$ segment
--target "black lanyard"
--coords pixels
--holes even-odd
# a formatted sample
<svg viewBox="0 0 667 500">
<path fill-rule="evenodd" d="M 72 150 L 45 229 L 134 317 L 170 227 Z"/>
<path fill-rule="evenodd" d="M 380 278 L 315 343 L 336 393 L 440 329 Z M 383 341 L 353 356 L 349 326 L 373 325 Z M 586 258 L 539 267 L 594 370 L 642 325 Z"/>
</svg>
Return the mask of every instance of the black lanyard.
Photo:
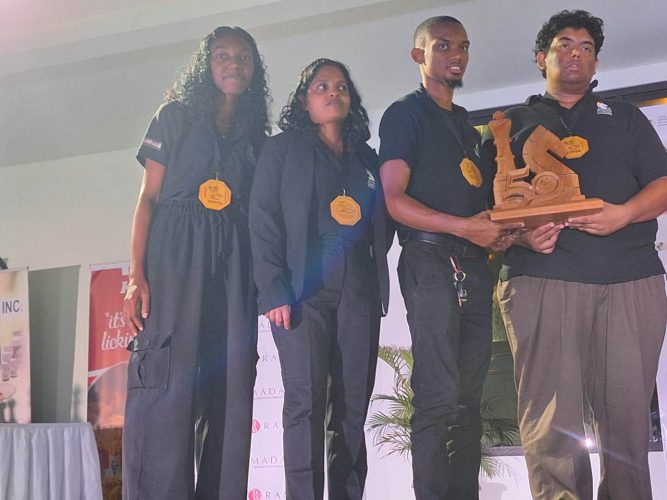
<svg viewBox="0 0 667 500">
<path fill-rule="evenodd" d="M 577 135 L 575 133 L 576 127 L 589 110 L 589 103 L 587 102 L 590 98 L 590 96 L 585 96 L 570 109 L 565 108 L 561 111 L 555 108 L 555 106 L 543 100 L 540 101 L 533 106 L 538 107 L 546 111 L 557 119 L 569 136 Z M 569 125 L 565 120 L 563 115 L 566 115 L 569 119 Z M 552 101 L 560 107 L 556 100 Z"/>
<path fill-rule="evenodd" d="M 442 122 L 451 133 L 462 152 L 464 159 L 474 155 L 469 155 L 466 148 L 466 142 L 465 125 L 454 112 L 446 112 L 445 110 L 439 109 L 438 111 Z"/>
</svg>

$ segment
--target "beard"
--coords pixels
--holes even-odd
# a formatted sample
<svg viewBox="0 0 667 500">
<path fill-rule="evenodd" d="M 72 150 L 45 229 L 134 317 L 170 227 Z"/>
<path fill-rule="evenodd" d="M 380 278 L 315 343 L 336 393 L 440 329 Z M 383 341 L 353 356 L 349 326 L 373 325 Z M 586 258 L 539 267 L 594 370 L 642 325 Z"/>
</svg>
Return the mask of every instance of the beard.
<svg viewBox="0 0 667 500">
<path fill-rule="evenodd" d="M 461 79 L 455 79 L 457 80 L 449 79 L 444 79 L 443 82 L 446 85 L 451 89 L 461 88 L 463 85 L 462 77 Z"/>
</svg>

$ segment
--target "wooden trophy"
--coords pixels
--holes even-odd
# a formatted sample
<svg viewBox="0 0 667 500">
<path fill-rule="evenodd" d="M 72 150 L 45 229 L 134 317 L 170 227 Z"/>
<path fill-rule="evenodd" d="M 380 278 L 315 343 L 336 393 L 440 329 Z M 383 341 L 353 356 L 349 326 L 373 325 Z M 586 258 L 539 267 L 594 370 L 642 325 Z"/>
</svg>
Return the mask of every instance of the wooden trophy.
<svg viewBox="0 0 667 500">
<path fill-rule="evenodd" d="M 588 152 L 588 145 L 585 139 L 578 137 L 575 144 L 564 142 L 541 125 L 534 130 L 525 143 L 522 154 L 526 167 L 517 170 L 510 147 L 511 120 L 504 117 L 503 112 L 497 111 L 489 123 L 497 151 L 497 171 L 494 181 L 494 194 L 496 203 L 490 217 L 493 222 L 523 222 L 526 228 L 534 228 L 549 222 L 562 223 L 570 217 L 597 213 L 603 209 L 603 200 L 595 198 L 587 199 L 580 191 L 578 175 L 556 158 L 577 158 Z M 531 173 L 535 175 L 529 183 L 525 181 Z"/>
</svg>

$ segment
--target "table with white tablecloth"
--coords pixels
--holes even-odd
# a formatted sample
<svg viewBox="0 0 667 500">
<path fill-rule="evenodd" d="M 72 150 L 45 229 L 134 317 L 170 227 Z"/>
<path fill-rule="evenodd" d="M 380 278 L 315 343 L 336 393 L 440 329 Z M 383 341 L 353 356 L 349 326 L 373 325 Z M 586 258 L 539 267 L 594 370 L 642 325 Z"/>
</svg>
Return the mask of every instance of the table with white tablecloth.
<svg viewBox="0 0 667 500">
<path fill-rule="evenodd" d="M 89 423 L 75 423 L 71 424 L 0 424 L 0 500 L 102 500 L 102 494 L 99 459 L 93 429 Z"/>
</svg>

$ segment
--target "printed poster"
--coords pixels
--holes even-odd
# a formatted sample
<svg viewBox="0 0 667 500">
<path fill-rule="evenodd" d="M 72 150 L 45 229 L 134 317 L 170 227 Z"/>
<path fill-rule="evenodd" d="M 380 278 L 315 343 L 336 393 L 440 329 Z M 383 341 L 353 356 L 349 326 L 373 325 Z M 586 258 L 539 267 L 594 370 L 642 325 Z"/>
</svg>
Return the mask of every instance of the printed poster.
<svg viewBox="0 0 667 500">
<path fill-rule="evenodd" d="M 659 99 L 640 104 L 641 111 L 646 115 L 658 134 L 663 144 L 667 150 L 667 98 Z"/>
<path fill-rule="evenodd" d="M 30 376 L 29 321 L 28 294 L 28 268 L 18 269 L 0 270 L 0 423 L 31 423 Z"/>
<path fill-rule="evenodd" d="M 127 364 L 130 354 L 126 348 L 134 335 L 123 313 L 123 300 L 127 289 L 129 264 L 122 263 L 91 267 L 88 379 L 88 421 L 92 423 L 94 428 L 99 452 L 102 472 L 102 483 L 105 500 L 120 499 L 122 474 L 121 451 L 127 378 Z"/>
</svg>

